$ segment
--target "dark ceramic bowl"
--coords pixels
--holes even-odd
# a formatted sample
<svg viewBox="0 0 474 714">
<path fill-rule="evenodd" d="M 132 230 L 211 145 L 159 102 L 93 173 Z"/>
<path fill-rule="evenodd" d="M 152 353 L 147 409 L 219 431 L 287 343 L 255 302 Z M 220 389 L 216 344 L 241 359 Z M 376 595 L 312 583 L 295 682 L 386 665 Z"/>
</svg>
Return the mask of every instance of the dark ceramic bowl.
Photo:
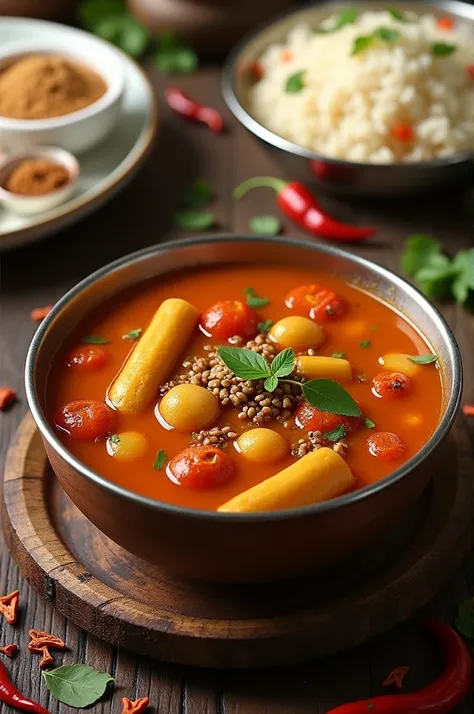
<svg viewBox="0 0 474 714">
<path fill-rule="evenodd" d="M 61 299 L 39 328 L 30 347 L 26 364 L 26 386 L 29 405 L 41 433 L 50 462 L 60 482 L 77 507 L 105 534 L 128 551 L 175 574 L 203 579 L 241 582 L 286 579 L 341 564 L 389 532 L 409 511 L 428 483 L 456 413 L 461 393 L 462 371 L 459 350 L 450 329 L 435 308 L 414 288 L 386 269 L 332 247 L 285 238 L 223 236 L 197 238 L 155 246 L 123 258 L 101 269 L 82 281 Z M 191 510 L 152 500 L 122 488 L 89 469 L 68 451 L 48 422 L 45 411 L 46 382 L 53 357 L 75 325 L 105 300 L 127 287 L 180 269 L 227 262 L 265 264 L 276 264 L 309 266 L 338 275 L 367 289 L 392 304 L 422 331 L 439 357 L 443 383 L 443 401 L 439 426 L 420 452 L 390 476 L 375 484 L 327 502 L 293 510 L 261 514 L 232 514 Z"/>
<path fill-rule="evenodd" d="M 230 110 L 241 124 L 264 144 L 282 167 L 285 175 L 289 180 L 311 181 L 328 190 L 353 195 L 386 196 L 391 197 L 415 193 L 467 181 L 473 176 L 473 152 L 467 152 L 436 160 L 410 163 L 379 164 L 361 163 L 329 158 L 306 149 L 279 136 L 263 126 L 253 117 L 249 109 L 248 94 L 254 80 L 249 69 L 269 45 L 283 40 L 294 25 L 303 22 L 315 27 L 326 18 L 349 4 L 342 0 L 335 2 L 314 2 L 270 21 L 245 38 L 231 53 L 224 66 L 222 78 L 224 96 Z M 431 12 L 439 16 L 453 16 L 458 27 L 465 27 L 474 33 L 474 6 L 455 0 L 435 0 L 428 2 L 409 1 L 396 2 L 396 8 L 422 13 Z M 360 11 L 371 9 L 386 9 L 388 3 L 378 0 L 355 3 Z"/>
</svg>

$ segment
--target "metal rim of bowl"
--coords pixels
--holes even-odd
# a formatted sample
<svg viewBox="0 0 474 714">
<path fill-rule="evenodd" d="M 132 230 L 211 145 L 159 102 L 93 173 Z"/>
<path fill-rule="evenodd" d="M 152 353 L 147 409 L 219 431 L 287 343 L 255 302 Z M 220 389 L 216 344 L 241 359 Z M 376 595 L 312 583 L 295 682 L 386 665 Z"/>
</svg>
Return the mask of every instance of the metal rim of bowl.
<svg viewBox="0 0 474 714">
<path fill-rule="evenodd" d="M 245 36 L 231 51 L 224 64 L 222 71 L 221 83 L 223 95 L 228 108 L 237 120 L 252 134 L 273 147 L 292 155 L 313 161 L 321 161 L 340 167 L 391 169 L 397 168 L 404 169 L 411 168 L 428 170 L 450 166 L 471 161 L 474 157 L 474 149 L 470 152 L 462 152 L 443 158 L 414 162 L 396 162 L 389 164 L 350 161 L 336 158 L 312 151 L 280 136 L 258 122 L 243 105 L 238 97 L 235 85 L 235 73 L 240 59 L 249 45 L 253 42 L 263 33 L 286 19 L 299 16 L 312 9 L 317 10 L 324 8 L 335 10 L 340 7 L 348 4 L 343 2 L 328 2 L 316 3 L 312 0 L 295 9 L 285 11 L 273 17 Z M 474 24 L 474 7 L 460 0 L 435 0 L 425 3 L 427 8 L 459 15 L 461 6 Z"/>
<path fill-rule="evenodd" d="M 221 234 L 216 236 L 200 236 L 167 242 L 140 250 L 118 259 L 99 269 L 71 288 L 56 304 L 35 333 L 27 354 L 25 369 L 25 381 L 27 401 L 34 419 L 43 437 L 54 450 L 73 468 L 100 487 L 123 498 L 132 500 L 152 509 L 157 509 L 187 517 L 215 521 L 226 521 L 257 522 L 292 519 L 340 508 L 368 498 L 382 490 L 389 488 L 406 476 L 425 459 L 442 440 L 454 421 L 460 403 L 462 388 L 462 363 L 459 348 L 450 327 L 434 305 L 429 302 L 421 292 L 394 273 L 366 259 L 331 246 L 309 243 L 302 239 L 232 234 Z M 453 369 L 453 376 L 451 392 L 445 411 L 435 431 L 420 451 L 390 475 L 370 485 L 328 501 L 308 506 L 273 512 L 245 514 L 224 513 L 187 508 L 159 501 L 124 488 L 95 472 L 70 453 L 54 432 L 41 409 L 35 386 L 35 364 L 38 351 L 50 325 L 72 298 L 77 297 L 83 289 L 110 273 L 143 260 L 150 256 L 193 245 L 207 245 L 231 240 L 246 242 L 259 241 L 320 252 L 345 260 L 371 271 L 403 290 L 412 299 L 420 303 L 433 319 L 445 342 Z"/>
</svg>

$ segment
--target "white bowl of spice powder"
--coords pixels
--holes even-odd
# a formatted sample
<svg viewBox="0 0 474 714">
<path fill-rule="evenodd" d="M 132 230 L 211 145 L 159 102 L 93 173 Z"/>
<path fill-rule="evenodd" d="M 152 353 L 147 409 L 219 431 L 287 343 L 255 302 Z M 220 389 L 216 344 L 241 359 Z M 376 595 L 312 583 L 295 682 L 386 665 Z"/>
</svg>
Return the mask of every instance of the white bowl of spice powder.
<svg viewBox="0 0 474 714">
<path fill-rule="evenodd" d="M 0 51 L 0 144 L 10 152 L 16 152 L 40 145 L 51 145 L 58 146 L 75 154 L 80 154 L 94 147 L 112 131 L 120 115 L 123 86 L 123 65 L 120 53 L 107 43 L 92 36 L 85 35 L 79 39 L 69 34 L 68 28 L 64 27 L 64 41 L 51 43 L 38 41 L 14 42 L 3 46 Z"/>
</svg>

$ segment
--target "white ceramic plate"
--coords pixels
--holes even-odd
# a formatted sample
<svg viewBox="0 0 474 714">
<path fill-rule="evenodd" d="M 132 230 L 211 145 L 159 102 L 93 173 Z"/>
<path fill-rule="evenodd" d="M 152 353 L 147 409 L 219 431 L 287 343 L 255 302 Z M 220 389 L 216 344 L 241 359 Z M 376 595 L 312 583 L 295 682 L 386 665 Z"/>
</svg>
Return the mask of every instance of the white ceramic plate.
<svg viewBox="0 0 474 714">
<path fill-rule="evenodd" d="M 106 140 L 90 152 L 79 157 L 81 173 L 75 194 L 65 203 L 54 209 L 33 217 L 22 217 L 0 207 L 0 251 L 35 241 L 53 233 L 78 220 L 97 208 L 125 186 L 146 157 L 155 137 L 157 125 L 157 109 L 152 87 L 140 67 L 117 49 L 124 63 L 124 74 L 125 84 L 122 113 L 117 126 Z M 3 17 L 0 21 L 0 47 L 12 42 L 40 39 L 45 42 L 56 39 L 67 40 L 76 45 L 88 34 L 80 30 L 55 23 L 31 19 Z"/>
</svg>

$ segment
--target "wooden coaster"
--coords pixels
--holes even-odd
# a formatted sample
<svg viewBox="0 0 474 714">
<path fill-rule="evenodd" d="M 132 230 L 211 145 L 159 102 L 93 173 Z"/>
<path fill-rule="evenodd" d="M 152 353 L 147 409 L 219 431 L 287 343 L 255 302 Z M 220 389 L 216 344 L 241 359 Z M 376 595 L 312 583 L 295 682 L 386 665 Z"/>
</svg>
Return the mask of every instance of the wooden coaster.
<svg viewBox="0 0 474 714">
<path fill-rule="evenodd" d="M 176 663 L 223 668 L 242 668 L 288 664 L 314 657 L 322 657 L 362 643 L 381 634 L 413 614 L 429 600 L 458 563 L 468 547 L 472 492 L 468 441 L 460 422 L 456 427 L 428 492 L 395 532 L 359 560 L 323 577 L 267 585 L 218 585 L 174 579 L 128 553 L 104 536 L 82 515 L 65 494 L 48 465 L 40 437 L 30 415 L 23 420 L 8 454 L 4 483 L 3 526 L 7 543 L 23 574 L 65 616 L 99 638 L 134 651 Z"/>
</svg>

